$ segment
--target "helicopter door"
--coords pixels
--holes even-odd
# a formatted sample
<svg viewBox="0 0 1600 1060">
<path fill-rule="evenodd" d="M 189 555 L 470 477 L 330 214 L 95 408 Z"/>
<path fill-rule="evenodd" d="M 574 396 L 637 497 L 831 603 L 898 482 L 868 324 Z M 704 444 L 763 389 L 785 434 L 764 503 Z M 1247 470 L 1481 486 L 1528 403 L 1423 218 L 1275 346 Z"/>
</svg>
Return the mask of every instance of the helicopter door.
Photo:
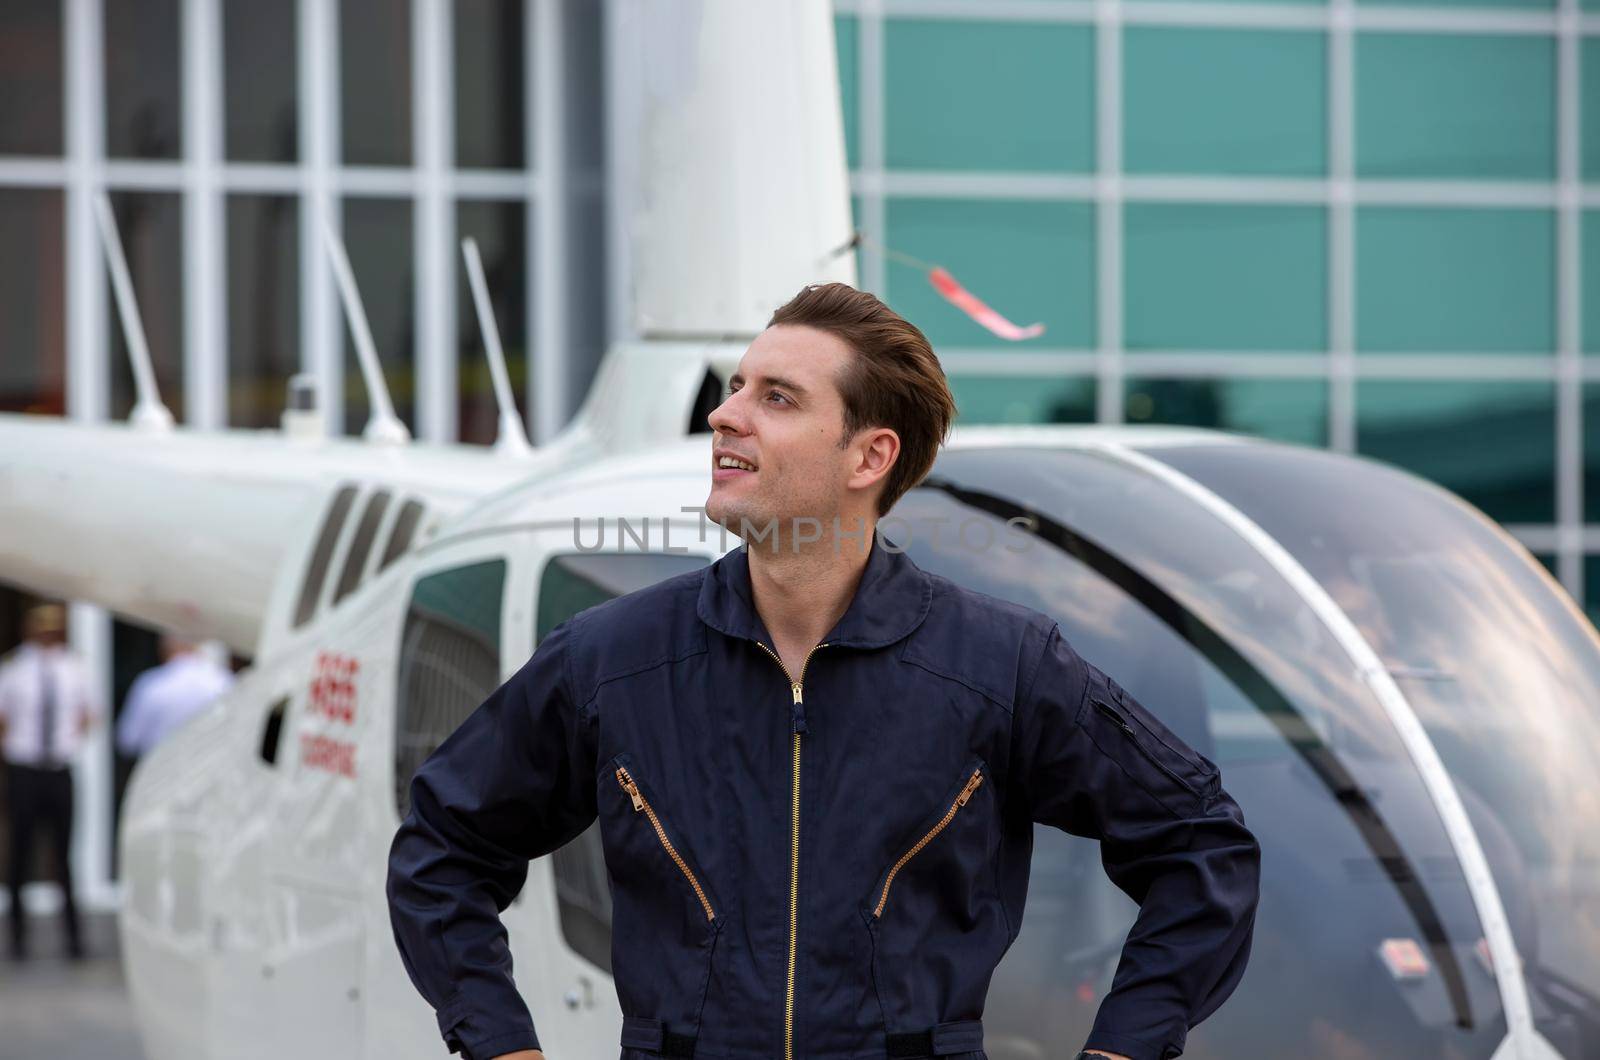
<svg viewBox="0 0 1600 1060">
<path fill-rule="evenodd" d="M 507 533 L 446 544 L 428 551 L 404 576 L 401 608 L 386 627 L 383 665 L 389 709 L 377 711 L 364 751 L 362 803 L 366 822 L 365 863 L 372 869 L 363 903 L 368 935 L 367 1009 L 384 1012 L 384 1019 L 369 1022 L 365 1035 L 366 1057 L 438 1056 L 439 1036 L 434 1014 L 409 980 L 395 944 L 384 889 L 389 848 L 402 819 L 410 810 L 410 782 L 417 768 L 496 689 L 515 672 L 526 655 L 530 618 L 522 587 L 531 579 L 530 538 L 526 533 Z M 542 1031 L 538 960 L 517 959 L 516 981 Z M 531 937 L 520 901 L 501 915 L 512 940 L 523 940 L 519 954 L 539 953 L 537 933 Z"/>
<path fill-rule="evenodd" d="M 534 1012 L 541 1039 L 563 1055 L 595 1056 L 617 1048 L 622 1018 L 611 974 L 611 899 L 597 822 L 573 840 L 530 866 L 529 879 L 513 910 L 538 909 L 540 948 L 516 951 L 539 954 L 536 964 L 544 978 L 539 996 L 559 1000 L 564 1022 L 559 1038 L 549 1004 L 543 1020 Z M 635 546 L 625 551 L 582 551 L 576 548 L 570 528 L 539 535 L 541 562 L 536 577 L 531 577 L 522 598 L 533 601 L 533 634 L 536 642 L 576 612 L 711 562 L 712 555 L 641 551 Z M 687 530 L 679 540 L 694 540 Z"/>
</svg>

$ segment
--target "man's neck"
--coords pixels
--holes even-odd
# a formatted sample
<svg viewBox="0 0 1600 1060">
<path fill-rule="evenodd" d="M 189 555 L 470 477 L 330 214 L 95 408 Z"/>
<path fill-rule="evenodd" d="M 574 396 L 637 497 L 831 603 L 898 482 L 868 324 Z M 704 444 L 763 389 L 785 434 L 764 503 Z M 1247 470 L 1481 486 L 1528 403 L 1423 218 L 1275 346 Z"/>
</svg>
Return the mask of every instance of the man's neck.
<svg viewBox="0 0 1600 1060">
<path fill-rule="evenodd" d="M 819 642 L 847 611 L 869 559 L 876 520 L 865 522 L 861 535 L 832 535 L 830 526 L 822 538 L 793 550 L 780 541 L 775 550 L 769 541 L 747 545 L 753 603 L 781 653 L 804 652 Z"/>
</svg>

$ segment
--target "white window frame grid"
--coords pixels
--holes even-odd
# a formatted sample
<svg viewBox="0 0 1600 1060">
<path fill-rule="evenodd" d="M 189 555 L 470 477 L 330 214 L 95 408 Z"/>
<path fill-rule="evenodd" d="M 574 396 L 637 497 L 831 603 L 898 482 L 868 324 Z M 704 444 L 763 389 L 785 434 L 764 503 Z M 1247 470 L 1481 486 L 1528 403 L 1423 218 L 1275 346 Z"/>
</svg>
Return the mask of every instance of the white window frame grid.
<svg viewBox="0 0 1600 1060">
<path fill-rule="evenodd" d="M 97 192 L 166 192 L 181 196 L 183 312 L 183 400 L 188 427 L 222 429 L 228 420 L 226 196 L 239 193 L 294 196 L 297 200 L 301 370 L 315 374 L 329 432 L 344 432 L 344 324 L 320 228 L 325 221 L 342 231 L 341 200 L 347 196 L 411 200 L 418 298 L 415 307 L 416 436 L 424 442 L 457 442 L 458 202 L 501 202 L 523 206 L 529 368 L 523 408 L 536 444 L 549 440 L 571 413 L 566 393 L 570 301 L 565 290 L 568 229 L 564 216 L 566 91 L 563 0 L 523 0 L 526 168 L 518 170 L 459 169 L 454 164 L 454 0 L 411 0 L 413 158 L 409 167 L 340 165 L 339 0 L 295 0 L 297 81 L 298 162 L 232 163 L 224 158 L 223 0 L 179 0 L 182 154 L 175 160 L 108 159 L 106 155 L 104 0 L 62 0 L 63 157 L 0 156 L 0 188 L 52 189 L 63 194 L 65 259 L 66 409 L 68 418 L 91 424 L 109 419 L 111 313 L 92 203 Z M 72 857 L 86 909 L 113 909 L 121 899 L 109 861 L 111 757 L 107 726 L 93 735 L 76 771 L 80 794 Z M 71 606 L 71 640 L 101 688 L 110 689 L 112 630 L 110 613 L 90 604 Z M 31 886 L 27 903 L 37 911 L 51 911 L 57 894 L 48 884 Z"/>
<path fill-rule="evenodd" d="M 1528 380 L 1554 383 L 1556 390 L 1555 522 L 1505 526 L 1530 551 L 1555 555 L 1557 578 L 1581 607 L 1585 601 L 1585 556 L 1600 557 L 1600 524 L 1584 524 L 1582 386 L 1600 380 L 1600 355 L 1582 355 L 1582 211 L 1600 209 L 1600 183 L 1581 181 L 1581 41 L 1600 37 L 1600 13 L 1584 13 L 1578 0 L 1556 0 L 1552 11 L 1370 6 L 1347 0 L 1302 5 L 1159 0 L 833 0 L 834 12 L 857 18 L 858 164 L 850 175 L 864 233 L 880 246 L 886 243 L 886 201 L 895 196 L 1093 203 L 1096 213 L 1097 344 L 1093 349 L 1040 346 L 1014 351 L 941 346 L 940 359 L 950 374 L 1094 376 L 1097 423 L 1125 421 L 1124 378 L 1131 376 L 1222 379 L 1314 379 L 1326 382 L 1328 449 L 1356 452 L 1355 390 L 1358 380 Z M 887 169 L 885 160 L 884 25 L 890 18 L 1049 22 L 1090 26 L 1095 30 L 1096 171 L 1084 174 L 1046 175 Z M 1124 26 L 1313 30 L 1327 34 L 1327 177 L 1295 178 L 1125 175 L 1122 171 L 1122 31 Z M 1129 351 L 1124 348 L 1122 210 L 1125 202 L 1315 205 L 1328 210 L 1328 347 L 1324 352 L 1196 350 Z M 1551 181 L 1421 180 L 1358 179 L 1354 172 L 1355 35 L 1365 31 L 1452 35 L 1527 35 L 1556 41 L 1556 172 Z M 1556 229 L 1556 349 L 1553 353 L 1355 352 L 1355 208 L 1380 205 L 1540 208 L 1554 211 Z M 885 290 L 886 261 L 866 244 L 859 250 L 862 284 L 870 290 Z"/>
</svg>

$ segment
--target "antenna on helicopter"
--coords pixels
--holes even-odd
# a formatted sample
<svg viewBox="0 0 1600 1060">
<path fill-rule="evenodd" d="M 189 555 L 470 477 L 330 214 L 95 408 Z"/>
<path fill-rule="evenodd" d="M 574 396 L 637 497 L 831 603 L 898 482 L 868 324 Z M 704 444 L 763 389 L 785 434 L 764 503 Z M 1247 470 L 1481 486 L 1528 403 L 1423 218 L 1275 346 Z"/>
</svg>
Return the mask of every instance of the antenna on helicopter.
<svg viewBox="0 0 1600 1060">
<path fill-rule="evenodd" d="M 102 190 L 94 196 L 95 215 L 113 286 L 136 388 L 136 401 L 130 415 L 130 423 L 139 428 L 158 431 L 171 430 L 174 423 L 173 416 L 160 399 L 151 364 L 149 349 L 118 231 L 107 193 Z"/>
<path fill-rule="evenodd" d="M 368 321 L 342 241 L 329 224 L 323 223 L 324 238 L 339 285 L 346 316 L 354 342 L 368 396 L 371 413 L 363 434 L 364 440 L 389 444 L 405 444 L 412 437 L 404 423 L 395 415 L 378 360 Z"/>
<path fill-rule="evenodd" d="M 494 448 L 497 452 L 513 455 L 526 455 L 532 451 L 511 393 L 503 348 L 490 301 L 479 250 L 474 238 L 468 237 L 462 240 L 462 249 L 480 328 L 483 337 L 499 414 L 499 430 Z"/>
</svg>

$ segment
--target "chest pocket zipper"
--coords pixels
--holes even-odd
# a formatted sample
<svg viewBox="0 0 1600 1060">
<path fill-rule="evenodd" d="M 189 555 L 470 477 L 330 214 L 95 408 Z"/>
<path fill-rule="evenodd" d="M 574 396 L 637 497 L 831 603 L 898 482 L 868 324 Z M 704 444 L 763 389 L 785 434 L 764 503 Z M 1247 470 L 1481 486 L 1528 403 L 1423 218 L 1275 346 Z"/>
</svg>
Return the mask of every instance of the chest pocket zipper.
<svg viewBox="0 0 1600 1060">
<path fill-rule="evenodd" d="M 1160 770 L 1203 804 L 1209 798 L 1211 782 L 1217 775 L 1195 766 L 1207 779 L 1206 790 L 1198 789 L 1194 783 L 1179 774 L 1172 766 L 1165 762 L 1141 739 L 1130 721 L 1112 705 L 1099 698 L 1092 697 L 1091 701 L 1096 708 L 1113 720 L 1141 754 Z M 1179 755 L 1185 762 L 1189 760 Z M 1173 754 L 1179 754 L 1174 749 Z"/>
<path fill-rule="evenodd" d="M 660 819 L 640 790 L 638 785 L 626 766 L 617 765 L 616 775 L 620 788 L 631 798 L 634 812 L 644 811 L 656 833 L 663 848 L 677 865 L 692 887 L 704 910 L 708 921 L 715 922 L 715 915 L 712 905 L 694 873 L 668 837 Z"/>
<path fill-rule="evenodd" d="M 904 865 L 949 825 L 961 808 L 965 806 L 984 779 L 981 761 L 974 768 L 963 786 L 941 818 L 908 850 L 893 864 L 883 884 L 872 914 L 875 919 L 880 917 L 886 904 L 890 888 L 896 875 Z"/>
</svg>

